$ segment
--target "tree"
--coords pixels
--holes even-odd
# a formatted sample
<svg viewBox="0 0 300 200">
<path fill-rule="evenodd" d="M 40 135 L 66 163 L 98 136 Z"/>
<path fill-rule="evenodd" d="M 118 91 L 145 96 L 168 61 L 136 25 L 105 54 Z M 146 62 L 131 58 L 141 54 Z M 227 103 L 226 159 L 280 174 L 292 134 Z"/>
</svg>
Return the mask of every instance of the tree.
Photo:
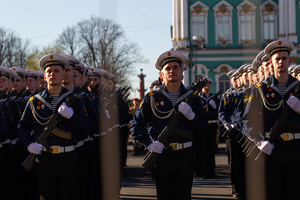
<svg viewBox="0 0 300 200">
<path fill-rule="evenodd" d="M 29 43 L 28 39 L 23 42 L 23 40 L 22 39 L 15 35 L 14 31 L 4 29 L 0 27 L 0 65 L 4 65 L 8 67 L 19 66 L 24 68 L 27 60 L 27 55 Z"/>
<path fill-rule="evenodd" d="M 44 47 L 40 50 L 38 47 L 34 47 L 32 51 L 33 52 L 28 55 L 28 60 L 26 64 L 27 64 L 28 67 L 27 68 L 36 70 L 40 71 L 41 69 L 39 65 L 39 60 L 44 56 L 50 54 L 64 54 L 64 52 L 58 45 L 54 44 L 46 47 Z"/>
<path fill-rule="evenodd" d="M 79 43 L 78 39 L 80 38 L 77 36 L 76 27 L 67 27 L 59 37 L 57 41 L 57 44 L 60 48 L 65 50 L 66 52 L 66 54 L 71 55 L 75 57 L 79 56 L 75 53 L 78 53 L 78 50 L 77 50 Z"/>
<path fill-rule="evenodd" d="M 146 62 L 144 58 L 140 53 L 138 45 L 127 39 L 124 34 L 123 30 L 120 25 L 114 23 L 112 20 L 104 19 L 97 17 L 91 17 L 90 19 L 81 21 L 75 26 L 65 29 L 57 41 L 60 47 L 66 52 L 75 57 L 90 67 L 101 68 L 113 73 L 117 75 L 121 84 L 125 83 L 132 71 L 134 64 Z"/>
</svg>

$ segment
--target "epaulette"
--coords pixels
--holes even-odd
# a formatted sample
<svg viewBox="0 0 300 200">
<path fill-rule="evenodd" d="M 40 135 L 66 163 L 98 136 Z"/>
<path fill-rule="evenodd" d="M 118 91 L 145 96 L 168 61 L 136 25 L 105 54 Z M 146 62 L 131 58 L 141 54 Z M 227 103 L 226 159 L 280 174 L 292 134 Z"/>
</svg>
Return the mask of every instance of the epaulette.
<svg viewBox="0 0 300 200">
<path fill-rule="evenodd" d="M 154 95 L 153 91 L 151 91 L 148 93 L 149 95 L 150 96 Z"/>
<path fill-rule="evenodd" d="M 261 87 L 260 81 L 259 83 L 256 84 L 256 85 L 258 88 Z"/>
</svg>

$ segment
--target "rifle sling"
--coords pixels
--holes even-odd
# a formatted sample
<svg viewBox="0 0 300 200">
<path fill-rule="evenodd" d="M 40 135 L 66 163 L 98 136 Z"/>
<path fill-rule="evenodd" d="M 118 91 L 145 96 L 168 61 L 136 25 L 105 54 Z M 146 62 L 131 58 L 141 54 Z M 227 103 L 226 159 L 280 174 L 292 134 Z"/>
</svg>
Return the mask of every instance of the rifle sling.
<svg viewBox="0 0 300 200">
<path fill-rule="evenodd" d="M 193 139 L 193 132 L 191 131 L 186 130 L 176 127 L 178 128 L 174 129 L 173 134 L 180 137 L 191 139 Z"/>
<path fill-rule="evenodd" d="M 61 138 L 68 139 L 70 140 L 72 135 L 71 136 L 71 132 L 64 131 L 56 127 L 52 132 L 52 134 L 56 136 Z"/>
</svg>

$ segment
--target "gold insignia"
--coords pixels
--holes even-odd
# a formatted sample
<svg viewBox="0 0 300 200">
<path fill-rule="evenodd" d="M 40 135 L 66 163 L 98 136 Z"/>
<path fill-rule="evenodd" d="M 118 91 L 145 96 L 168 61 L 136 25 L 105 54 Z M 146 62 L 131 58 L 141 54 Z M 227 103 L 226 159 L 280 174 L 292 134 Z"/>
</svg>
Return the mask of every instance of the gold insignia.
<svg viewBox="0 0 300 200">
<path fill-rule="evenodd" d="M 50 59 L 53 59 L 54 58 L 53 55 L 50 55 Z"/>
<path fill-rule="evenodd" d="M 140 104 L 139 108 L 140 110 L 144 102 L 143 99 Z"/>
<path fill-rule="evenodd" d="M 256 87 L 261 87 L 261 84 L 259 83 L 255 84 L 258 86 Z"/>
<path fill-rule="evenodd" d="M 152 90 L 151 92 L 150 90 L 149 95 L 152 96 L 153 94 Z"/>
<path fill-rule="evenodd" d="M 161 101 L 160 104 L 162 106 L 164 106 L 164 101 Z"/>
<path fill-rule="evenodd" d="M 275 93 L 271 93 L 271 97 L 274 98 L 275 97 Z"/>
<path fill-rule="evenodd" d="M 169 56 L 171 56 L 171 52 L 169 50 L 168 55 Z"/>
<path fill-rule="evenodd" d="M 224 101 L 223 105 L 225 106 L 227 103 L 227 101 Z"/>
<path fill-rule="evenodd" d="M 44 103 L 42 106 L 41 104 L 41 108 L 44 109 L 45 107 Z"/>
<path fill-rule="evenodd" d="M 253 98 L 253 95 L 250 95 L 248 99 L 248 103 L 250 103 Z"/>
<path fill-rule="evenodd" d="M 156 106 L 160 105 L 159 104 L 159 102 L 156 102 Z"/>
<path fill-rule="evenodd" d="M 37 109 L 40 109 L 40 106 L 37 106 Z"/>
<path fill-rule="evenodd" d="M 30 101 L 33 101 L 33 97 L 30 97 Z"/>
<path fill-rule="evenodd" d="M 266 97 L 269 98 L 270 96 L 270 94 L 266 94 Z"/>
<path fill-rule="evenodd" d="M 13 71 L 16 71 L 15 67 L 14 69 L 13 67 Z"/>
<path fill-rule="evenodd" d="M 278 45 L 281 45 L 282 43 L 282 41 L 278 41 Z"/>
</svg>

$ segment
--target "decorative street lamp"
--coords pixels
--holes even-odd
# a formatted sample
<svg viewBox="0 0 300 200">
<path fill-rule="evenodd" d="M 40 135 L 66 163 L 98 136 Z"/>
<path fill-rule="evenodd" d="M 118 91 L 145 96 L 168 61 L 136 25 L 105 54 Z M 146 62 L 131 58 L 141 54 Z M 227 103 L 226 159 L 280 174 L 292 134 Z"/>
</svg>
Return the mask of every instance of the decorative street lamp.
<svg viewBox="0 0 300 200">
<path fill-rule="evenodd" d="M 197 82 L 197 56 L 196 52 L 197 54 L 197 48 L 201 49 L 204 48 L 205 48 L 205 42 L 204 37 L 201 36 L 199 39 L 195 34 L 192 38 L 192 45 L 194 49 L 194 62 L 195 68 L 194 73 L 195 75 L 194 82 Z"/>
</svg>

